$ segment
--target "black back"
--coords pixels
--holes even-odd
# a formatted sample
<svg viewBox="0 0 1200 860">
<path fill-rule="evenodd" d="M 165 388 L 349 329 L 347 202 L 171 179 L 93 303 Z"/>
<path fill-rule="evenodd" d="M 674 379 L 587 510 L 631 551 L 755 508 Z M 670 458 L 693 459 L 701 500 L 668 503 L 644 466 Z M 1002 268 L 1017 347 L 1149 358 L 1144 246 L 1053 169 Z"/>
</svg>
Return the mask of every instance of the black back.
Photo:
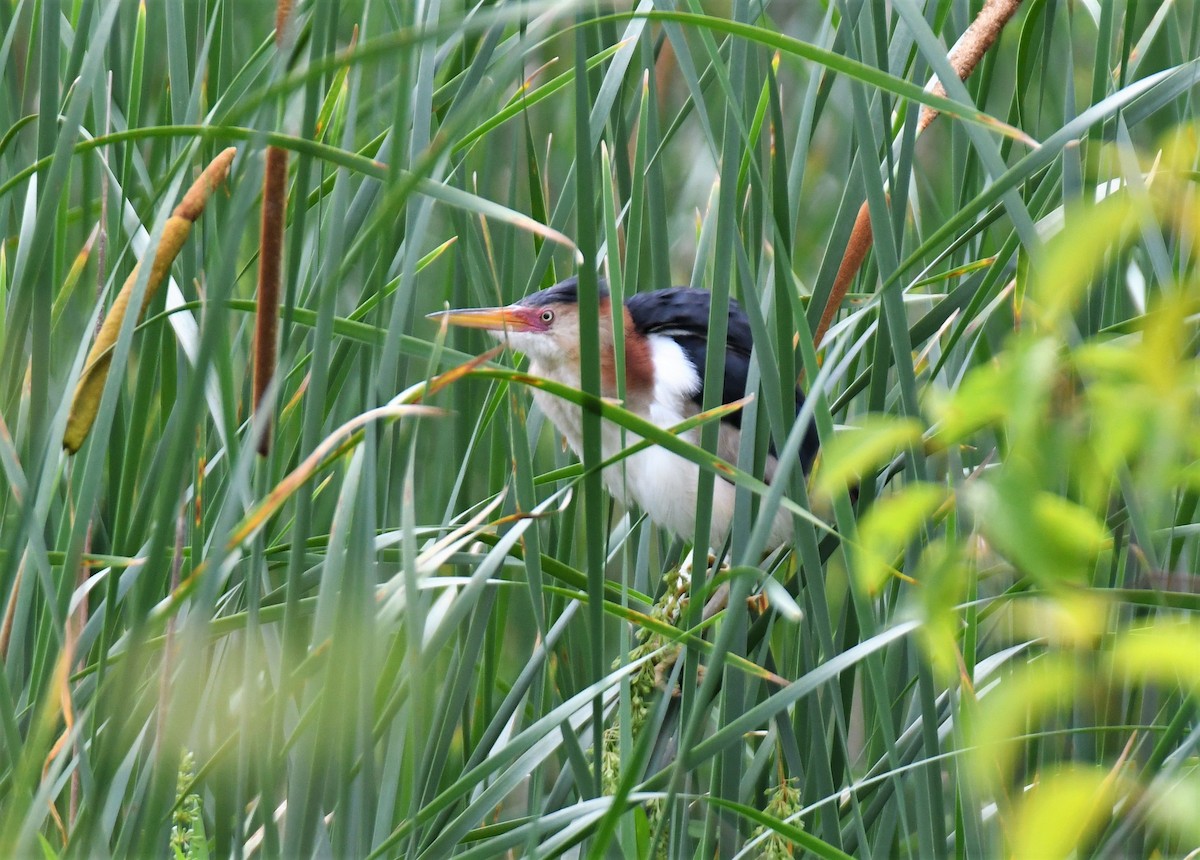
<svg viewBox="0 0 1200 860">
<path fill-rule="evenodd" d="M 634 325 L 642 335 L 670 336 L 681 347 L 701 379 L 706 365 L 709 314 L 712 294 L 707 290 L 687 287 L 673 287 L 638 294 L 627 299 L 626 304 Z M 753 343 L 749 319 L 736 300 L 730 298 L 722 403 L 728 403 L 744 398 Z M 810 468 L 818 450 L 818 440 L 814 424 L 810 421 L 801 444 L 800 459 L 806 473 Z M 795 391 L 795 408 L 798 415 L 805 401 L 803 390 L 797 387 Z M 724 419 L 740 429 L 741 410 Z M 703 392 L 699 387 L 691 397 L 698 408 L 702 408 Z M 776 454 L 773 440 L 770 447 L 772 455 Z"/>
</svg>

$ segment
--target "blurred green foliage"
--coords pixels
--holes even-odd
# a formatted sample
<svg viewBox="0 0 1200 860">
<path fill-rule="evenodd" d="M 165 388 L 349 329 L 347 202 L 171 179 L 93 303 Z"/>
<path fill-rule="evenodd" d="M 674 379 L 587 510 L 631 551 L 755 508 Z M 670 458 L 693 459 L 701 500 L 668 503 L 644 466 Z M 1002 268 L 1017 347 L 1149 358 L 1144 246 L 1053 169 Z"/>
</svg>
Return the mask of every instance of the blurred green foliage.
<svg viewBox="0 0 1200 860">
<path fill-rule="evenodd" d="M 300 2 L 277 50 L 273 4 L 219 0 L 10 0 L 0 8 L 0 619 L 0 855 L 489 857 L 506 856 L 1185 856 L 1199 845 L 1200 443 L 1198 332 L 1200 4 L 1028 0 L 968 82 L 947 85 L 948 112 L 917 138 L 917 101 L 981 2 L 643 3 L 631 10 L 535 3 Z M 585 267 L 625 295 L 682 282 L 741 300 L 757 343 L 743 425 L 758 431 L 736 464 L 641 424 L 618 403 L 530 380 L 513 354 L 466 363 L 492 344 L 473 332 L 442 332 L 422 315 L 442 307 L 505 303 Z M 739 486 L 739 527 L 711 572 L 697 552 L 596 493 L 594 451 L 575 461 L 528 398 L 534 384 L 593 410 Z M 128 319 L 115 341 L 92 435 L 73 459 L 61 449 L 68 407 L 96 326 L 138 260 L 154 252 L 169 213 L 200 167 L 227 145 L 239 154 L 139 325 Z M 261 459 L 248 405 L 263 152 L 272 143 L 291 155 L 281 342 L 270 455 Z M 811 338 L 864 199 L 876 242 L 834 326 L 819 344 Z M 755 476 L 771 434 L 780 452 L 813 421 L 823 441 L 818 468 L 765 486 Z M 763 559 L 753 527 L 783 507 L 794 514 L 795 545 Z M 788 407 L 798 378 L 810 395 L 799 422 Z"/>
</svg>

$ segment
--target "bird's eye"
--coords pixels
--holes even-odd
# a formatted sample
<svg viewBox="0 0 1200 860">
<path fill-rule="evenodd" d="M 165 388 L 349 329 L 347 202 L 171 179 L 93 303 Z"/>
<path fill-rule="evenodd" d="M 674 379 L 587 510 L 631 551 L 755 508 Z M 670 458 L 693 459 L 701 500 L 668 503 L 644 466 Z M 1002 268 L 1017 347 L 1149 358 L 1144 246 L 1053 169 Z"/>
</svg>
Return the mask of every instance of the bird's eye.
<svg viewBox="0 0 1200 860">
<path fill-rule="evenodd" d="M 542 322 L 547 324 L 551 323 L 554 319 L 554 312 L 549 309 L 545 309 L 540 313 L 540 318 Z"/>
</svg>

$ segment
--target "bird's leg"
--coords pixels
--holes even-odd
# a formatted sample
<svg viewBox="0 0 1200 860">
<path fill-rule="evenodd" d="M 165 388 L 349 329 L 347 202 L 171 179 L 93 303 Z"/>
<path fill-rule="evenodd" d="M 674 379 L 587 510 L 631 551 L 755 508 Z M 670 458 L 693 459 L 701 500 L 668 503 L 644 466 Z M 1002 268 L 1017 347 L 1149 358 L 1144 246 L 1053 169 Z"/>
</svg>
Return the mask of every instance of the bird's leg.
<svg viewBox="0 0 1200 860">
<path fill-rule="evenodd" d="M 683 649 L 675 649 L 654 667 L 655 685 L 658 689 L 666 691 L 669 677 Z M 697 684 L 703 683 L 706 668 L 702 663 L 696 666 L 697 678 Z M 675 686 L 669 691 L 672 698 L 678 698 L 681 694 L 680 686 Z"/>
<path fill-rule="evenodd" d="M 727 607 L 728 603 L 729 590 L 728 583 L 723 583 L 714 593 L 705 606 L 703 613 L 703 620 L 706 621 Z M 769 600 L 764 592 L 756 592 L 745 597 L 747 608 L 755 615 L 763 615 L 769 607 Z"/>
<path fill-rule="evenodd" d="M 690 592 L 693 580 L 695 552 L 694 547 L 676 568 L 666 575 L 668 586 L 665 593 L 654 610 L 654 614 L 673 624 L 677 624 L 690 599 Z M 728 606 L 729 582 L 721 582 L 706 602 L 701 619 L 706 622 Z M 677 660 L 679 652 L 677 648 L 657 662 L 653 669 L 656 687 L 664 688 L 666 679 Z M 753 612 L 760 615 L 766 611 L 768 605 L 765 595 L 760 593 L 746 597 L 747 607 Z M 730 570 L 730 564 L 726 558 L 714 571 L 712 567 L 717 563 L 717 557 L 709 551 L 706 557 L 706 565 L 714 575 Z M 677 689 L 672 694 L 679 694 Z"/>
<path fill-rule="evenodd" d="M 706 603 L 702 615 L 702 621 L 706 622 L 718 613 L 727 608 L 729 595 L 729 584 L 727 580 L 716 588 Z M 765 596 L 761 593 L 748 596 L 746 600 L 748 608 L 756 614 L 761 614 L 766 611 L 768 605 Z M 679 566 L 680 577 L 690 584 L 694 569 L 694 556 L 695 552 L 694 547 Z M 724 560 L 715 572 L 727 571 L 731 568 L 728 560 Z M 716 561 L 716 557 L 710 552 L 707 556 L 707 563 L 710 569 Z"/>
<path fill-rule="evenodd" d="M 709 599 L 704 608 L 702 619 L 707 621 L 728 606 L 729 584 L 727 580 L 717 588 Z M 747 596 L 746 603 L 749 610 L 756 615 L 762 615 L 769 608 L 769 603 L 765 593 L 760 592 Z M 775 551 L 773 550 L 763 555 L 763 562 L 767 561 Z M 719 570 L 728 570 L 730 565 L 725 561 Z M 710 564 L 714 558 L 710 555 Z"/>
<path fill-rule="evenodd" d="M 684 578 L 689 585 L 693 577 L 695 548 L 693 548 L 685 557 L 679 566 L 679 570 L 680 576 Z M 715 556 L 710 551 L 707 556 L 706 568 L 710 567 L 716 560 Z"/>
<path fill-rule="evenodd" d="M 726 582 L 718 586 L 706 603 L 702 615 L 702 620 L 707 621 L 726 606 L 728 601 L 728 583 Z M 690 585 L 693 577 L 694 567 L 694 558 L 696 551 L 694 546 L 680 565 L 680 575 Z M 711 571 L 718 558 L 709 551 L 706 556 L 706 568 Z M 729 570 L 729 563 L 726 558 L 713 574 Z"/>
<path fill-rule="evenodd" d="M 707 621 L 715 615 L 727 607 L 729 594 L 729 584 L 727 580 L 719 586 L 714 592 L 705 605 L 702 615 L 702 620 Z"/>
</svg>

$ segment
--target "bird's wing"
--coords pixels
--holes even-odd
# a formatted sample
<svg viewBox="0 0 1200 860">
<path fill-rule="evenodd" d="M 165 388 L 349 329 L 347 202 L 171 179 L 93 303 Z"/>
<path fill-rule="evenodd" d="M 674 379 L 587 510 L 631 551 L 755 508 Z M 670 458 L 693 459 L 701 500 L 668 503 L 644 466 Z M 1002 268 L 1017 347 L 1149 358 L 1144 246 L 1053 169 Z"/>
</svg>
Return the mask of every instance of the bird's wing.
<svg viewBox="0 0 1200 860">
<path fill-rule="evenodd" d="M 707 290 L 687 287 L 675 287 L 633 295 L 625 302 L 635 327 L 643 336 L 668 336 L 679 345 L 694 368 L 697 378 L 702 381 L 706 364 L 709 314 L 712 296 Z M 753 342 L 748 318 L 737 302 L 730 299 L 722 403 L 729 403 L 744 397 Z M 702 385 L 689 394 L 697 407 L 702 407 L 703 395 Z M 740 411 L 724 419 L 740 427 Z"/>
<path fill-rule="evenodd" d="M 674 287 L 633 295 L 626 302 L 633 324 L 642 335 L 669 336 L 680 346 L 693 366 L 698 379 L 702 380 L 706 364 L 709 314 L 712 296 L 707 290 L 685 287 Z M 748 317 L 737 302 L 730 299 L 722 403 L 729 403 L 742 398 L 745 394 L 753 342 Z M 817 435 L 811 421 L 801 446 L 800 458 L 806 472 L 811 465 L 817 451 Z M 739 410 L 723 420 L 740 430 L 742 414 Z M 804 404 L 804 392 L 797 386 L 795 394 L 795 408 L 797 415 Z M 702 408 L 703 394 L 701 385 L 690 395 L 697 408 Z M 772 455 L 776 452 L 772 441 L 770 448 Z"/>
<path fill-rule="evenodd" d="M 634 295 L 625 302 L 635 326 L 642 335 L 659 334 L 670 336 L 677 340 L 694 338 L 706 343 L 708 335 L 708 320 L 712 296 L 707 290 L 685 287 L 674 287 Z M 737 302 L 730 299 L 727 349 L 749 358 L 753 344 L 748 318 Z M 702 370 L 704 365 L 702 360 L 697 367 Z"/>
</svg>

